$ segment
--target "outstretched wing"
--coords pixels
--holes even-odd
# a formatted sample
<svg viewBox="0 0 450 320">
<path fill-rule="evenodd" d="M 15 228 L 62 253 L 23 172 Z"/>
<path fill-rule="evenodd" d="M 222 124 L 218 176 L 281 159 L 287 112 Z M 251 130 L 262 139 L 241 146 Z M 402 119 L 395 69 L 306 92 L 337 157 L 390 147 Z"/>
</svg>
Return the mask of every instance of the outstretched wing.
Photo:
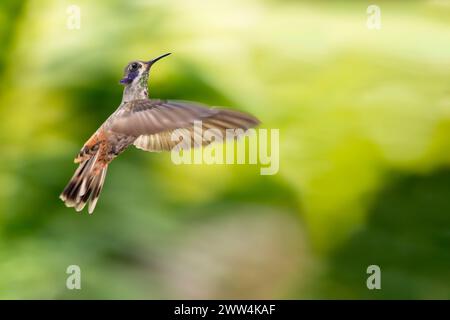
<svg viewBox="0 0 450 320">
<path fill-rule="evenodd" d="M 209 108 L 203 105 L 192 102 L 170 100 L 140 99 L 129 102 L 122 111 L 113 121 L 111 125 L 111 130 L 115 132 L 137 137 L 133 144 L 138 148 L 148 151 L 168 151 L 177 146 L 187 149 L 191 146 L 207 145 L 215 140 L 207 139 L 200 133 L 198 124 L 201 122 L 201 130 L 216 129 L 224 138 L 226 129 L 241 129 L 244 131 L 259 124 L 259 120 L 250 115 L 240 112 L 227 109 L 223 109 Z M 177 129 L 177 134 L 183 136 L 182 141 L 172 141 L 172 133 Z"/>
</svg>

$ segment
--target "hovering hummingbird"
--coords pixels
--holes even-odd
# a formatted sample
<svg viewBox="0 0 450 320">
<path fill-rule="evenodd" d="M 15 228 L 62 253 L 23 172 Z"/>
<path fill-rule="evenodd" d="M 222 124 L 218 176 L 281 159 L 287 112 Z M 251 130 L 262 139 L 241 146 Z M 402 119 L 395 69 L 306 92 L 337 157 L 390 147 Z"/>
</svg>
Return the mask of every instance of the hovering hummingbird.
<svg viewBox="0 0 450 320">
<path fill-rule="evenodd" d="M 147 86 L 150 70 L 154 63 L 171 53 L 167 53 L 149 61 L 134 61 L 129 63 L 124 70 L 124 78 L 119 82 L 125 86 L 121 103 L 117 109 L 98 129 L 88 140 L 84 145 L 74 161 L 79 165 L 73 176 L 59 198 L 69 207 L 74 207 L 76 211 L 81 211 L 88 203 L 88 211 L 91 215 L 94 210 L 105 180 L 108 164 L 132 144 L 141 150 L 153 152 L 168 151 L 177 145 L 180 141 L 172 141 L 171 134 L 176 130 L 183 130 L 192 141 L 199 141 L 193 125 L 201 120 L 202 128 L 220 130 L 221 134 L 228 129 L 241 129 L 246 130 L 259 124 L 259 120 L 250 115 L 236 111 L 224 109 L 212 108 L 193 102 L 171 100 L 149 99 Z M 212 142 L 200 137 L 200 145 L 206 145 Z M 192 146 L 199 146 L 195 142 Z"/>
</svg>

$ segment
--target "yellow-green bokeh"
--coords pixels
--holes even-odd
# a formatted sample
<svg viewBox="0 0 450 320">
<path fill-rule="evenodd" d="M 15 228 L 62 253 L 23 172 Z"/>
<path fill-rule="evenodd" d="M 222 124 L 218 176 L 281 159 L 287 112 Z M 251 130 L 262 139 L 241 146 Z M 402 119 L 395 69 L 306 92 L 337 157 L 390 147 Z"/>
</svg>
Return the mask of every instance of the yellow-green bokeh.
<svg viewBox="0 0 450 320">
<path fill-rule="evenodd" d="M 366 27 L 368 1 L 285 1 L 253 0 L 85 1 L 2 1 L 0 15 L 0 148 L 0 298 L 331 298 L 449 298 L 449 214 L 448 186 L 450 155 L 450 4 L 446 1 L 380 1 L 381 30 L 372 30 Z M 79 215 L 63 206 L 57 197 L 75 168 L 72 162 L 81 145 L 119 104 L 122 90 L 118 83 L 124 66 L 129 60 L 151 58 L 168 51 L 174 54 L 154 67 L 149 83 L 152 97 L 191 100 L 248 111 L 261 119 L 263 128 L 280 129 L 280 171 L 274 176 L 260 176 L 258 166 L 245 165 L 219 166 L 174 166 L 168 154 L 149 154 L 131 148 L 111 165 L 101 199 L 93 216 Z M 379 263 L 387 275 L 381 293 L 369 292 L 365 286 L 366 266 Z M 65 289 L 66 266 L 78 263 L 83 270 L 83 290 L 75 292 Z M 80 7 L 80 30 L 67 28 L 69 5 Z"/>
</svg>

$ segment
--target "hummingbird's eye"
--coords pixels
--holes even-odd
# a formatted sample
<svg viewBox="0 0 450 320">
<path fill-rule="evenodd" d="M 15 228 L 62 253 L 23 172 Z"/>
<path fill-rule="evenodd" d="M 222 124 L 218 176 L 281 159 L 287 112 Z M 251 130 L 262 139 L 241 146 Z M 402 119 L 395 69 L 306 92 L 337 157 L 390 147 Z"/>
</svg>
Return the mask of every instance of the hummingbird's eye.
<svg viewBox="0 0 450 320">
<path fill-rule="evenodd" d="M 135 62 L 131 64 L 130 67 L 130 71 L 134 71 L 138 69 L 140 66 L 137 62 Z"/>
</svg>

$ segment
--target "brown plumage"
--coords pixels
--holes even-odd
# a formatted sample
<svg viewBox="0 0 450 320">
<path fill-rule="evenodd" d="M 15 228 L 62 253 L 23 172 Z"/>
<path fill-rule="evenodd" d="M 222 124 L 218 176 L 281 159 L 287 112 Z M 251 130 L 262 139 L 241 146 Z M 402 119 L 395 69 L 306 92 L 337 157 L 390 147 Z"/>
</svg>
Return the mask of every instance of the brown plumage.
<svg viewBox="0 0 450 320">
<path fill-rule="evenodd" d="M 143 150 L 159 152 L 173 150 L 171 149 L 180 142 L 171 140 L 171 135 L 174 130 L 180 130 L 190 138 L 181 147 L 198 146 L 187 142 L 197 141 L 194 137 L 198 134 L 194 129 L 194 123 L 201 121 L 203 129 L 216 129 L 224 135 L 226 129 L 239 129 L 246 130 L 259 124 L 258 120 L 252 116 L 241 112 L 225 109 L 210 108 L 197 103 L 184 101 L 148 99 L 147 94 L 147 83 L 148 73 L 151 66 L 158 58 L 147 62 L 139 61 L 130 63 L 125 70 L 125 77 L 121 82 L 126 84 L 122 102 L 118 109 L 108 118 L 85 144 L 75 159 L 75 163 L 79 163 L 79 167 L 60 196 L 68 207 L 73 207 L 80 212 L 88 202 L 88 212 L 92 213 L 95 207 L 104 183 L 108 165 L 114 158 L 132 144 Z M 205 145 L 211 143 L 200 136 L 201 145 Z"/>
</svg>

